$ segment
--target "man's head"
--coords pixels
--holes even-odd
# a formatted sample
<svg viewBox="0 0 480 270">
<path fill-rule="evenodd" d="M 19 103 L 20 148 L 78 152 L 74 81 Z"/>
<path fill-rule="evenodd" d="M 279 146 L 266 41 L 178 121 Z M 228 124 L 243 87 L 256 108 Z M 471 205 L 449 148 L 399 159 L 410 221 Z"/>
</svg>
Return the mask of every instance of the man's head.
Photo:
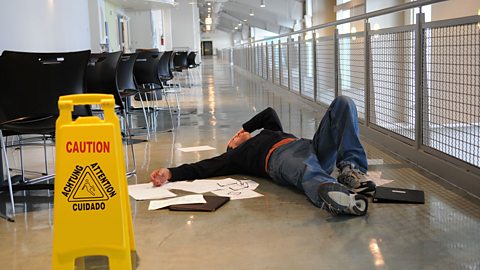
<svg viewBox="0 0 480 270">
<path fill-rule="evenodd" d="M 234 149 L 244 142 L 251 138 L 251 134 L 249 132 L 243 131 L 244 132 L 239 132 L 232 137 L 227 145 L 227 151 L 233 149 Z"/>
</svg>

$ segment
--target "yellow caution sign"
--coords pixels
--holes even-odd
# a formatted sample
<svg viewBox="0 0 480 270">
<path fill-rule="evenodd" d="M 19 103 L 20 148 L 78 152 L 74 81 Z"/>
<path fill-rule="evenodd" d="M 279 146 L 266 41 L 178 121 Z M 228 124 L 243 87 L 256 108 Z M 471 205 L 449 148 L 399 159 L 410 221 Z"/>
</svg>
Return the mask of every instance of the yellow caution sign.
<svg viewBox="0 0 480 270">
<path fill-rule="evenodd" d="M 52 264 L 52 269 L 74 269 L 75 259 L 87 256 L 108 256 L 109 269 L 132 269 L 132 262 L 131 255 L 135 250 L 129 199 L 127 189 L 127 184 L 119 120 L 114 111 L 115 102 L 113 95 L 93 94 L 63 96 L 59 98 L 60 115 L 56 123 L 56 169 L 54 203 L 54 230 Z M 104 112 L 104 119 L 95 116 L 83 117 L 72 120 L 72 112 L 75 105 L 84 105 L 86 104 L 100 104 Z"/>
</svg>

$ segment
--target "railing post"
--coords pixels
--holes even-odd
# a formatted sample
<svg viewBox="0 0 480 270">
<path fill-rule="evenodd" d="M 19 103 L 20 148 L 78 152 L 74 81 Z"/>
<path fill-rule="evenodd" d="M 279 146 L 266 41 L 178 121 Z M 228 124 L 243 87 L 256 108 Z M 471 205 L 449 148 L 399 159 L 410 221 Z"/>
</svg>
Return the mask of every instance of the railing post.
<svg viewBox="0 0 480 270">
<path fill-rule="evenodd" d="M 299 83 L 299 95 L 302 96 L 302 70 L 300 61 L 301 57 L 301 35 L 299 35 L 297 39 L 298 40 L 297 45 L 298 50 L 297 57 L 298 71 L 299 69 L 298 73 L 299 79 L 298 77 Z"/>
<path fill-rule="evenodd" d="M 267 41 L 265 41 L 265 69 L 266 75 L 264 79 L 268 80 L 268 79 L 270 75 L 268 64 L 269 61 L 268 60 L 269 46 Z"/>
<path fill-rule="evenodd" d="M 365 110 L 364 114 L 365 120 L 365 125 L 368 126 L 370 125 L 370 84 L 371 74 L 370 70 L 371 70 L 370 66 L 371 60 L 370 31 L 370 24 L 367 18 L 364 23 L 364 42 L 365 46 L 364 47 L 364 98 L 365 96 L 364 105 Z"/>
<path fill-rule="evenodd" d="M 335 29 L 334 36 L 334 67 L 335 71 L 334 76 L 334 96 L 337 97 L 339 96 L 339 81 L 340 77 L 339 75 L 340 71 L 339 58 L 339 50 L 338 33 L 338 29 Z"/>
<path fill-rule="evenodd" d="M 264 52 L 264 48 L 263 44 L 260 44 L 260 65 L 259 65 L 261 73 L 260 71 L 260 75 L 263 79 L 264 77 L 264 56 L 265 56 Z"/>
<path fill-rule="evenodd" d="M 247 69 L 250 73 L 251 71 L 251 44 L 250 42 L 247 46 Z"/>
<path fill-rule="evenodd" d="M 424 50 L 422 43 L 424 38 L 423 31 L 423 26 L 425 18 L 424 14 L 422 13 L 420 8 L 420 12 L 416 16 L 415 44 L 415 95 L 416 99 L 415 124 L 415 144 L 417 149 L 420 149 L 423 144 L 423 128 L 429 123 L 425 123 L 423 113 L 424 99 L 428 98 L 424 94 L 422 82 L 423 82 L 423 56 Z"/>
<path fill-rule="evenodd" d="M 314 101 L 317 102 L 317 64 L 316 45 L 316 31 L 312 31 L 312 47 L 313 65 L 313 89 Z"/>
<path fill-rule="evenodd" d="M 291 36 L 288 36 L 287 43 L 287 76 L 288 82 L 287 87 L 290 92 L 291 90 L 291 77 L 290 62 L 290 58 Z"/>
<path fill-rule="evenodd" d="M 283 72 L 282 61 L 281 62 L 282 56 L 281 43 L 281 39 L 279 39 L 278 41 L 278 45 L 279 51 L 278 49 L 279 55 L 278 54 L 279 72 L 279 86 L 282 86 Z"/>
<path fill-rule="evenodd" d="M 255 73 L 255 65 L 254 60 L 255 56 L 254 55 L 255 53 L 254 44 L 252 43 L 249 49 L 250 53 L 250 71 L 251 73 Z"/>
<path fill-rule="evenodd" d="M 271 73 L 272 74 L 271 79 L 271 80 L 273 84 L 275 80 L 275 76 L 274 67 L 275 69 L 274 63 L 275 63 L 274 61 L 275 57 L 274 59 L 275 53 L 274 46 L 274 42 L 272 39 L 271 44 L 271 50 L 272 54 L 271 65 L 272 68 Z"/>
<path fill-rule="evenodd" d="M 256 75 L 256 47 L 254 42 L 252 45 L 252 73 Z"/>
<path fill-rule="evenodd" d="M 265 74 L 266 72 L 264 79 L 266 79 L 268 82 L 268 73 L 269 75 L 268 68 L 268 43 L 269 42 L 265 41 Z"/>
</svg>

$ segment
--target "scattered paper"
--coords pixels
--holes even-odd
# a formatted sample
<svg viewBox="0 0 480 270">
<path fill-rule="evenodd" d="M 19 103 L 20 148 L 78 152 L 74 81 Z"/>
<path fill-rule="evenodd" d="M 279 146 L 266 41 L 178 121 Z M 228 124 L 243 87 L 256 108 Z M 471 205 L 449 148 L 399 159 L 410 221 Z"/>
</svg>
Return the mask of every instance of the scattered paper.
<svg viewBox="0 0 480 270">
<path fill-rule="evenodd" d="M 368 164 L 369 165 L 383 165 L 384 163 L 383 159 L 369 159 L 367 160 Z"/>
<path fill-rule="evenodd" d="M 219 196 L 225 196 L 229 197 L 233 200 L 240 199 L 244 199 L 258 197 L 263 196 L 263 195 L 254 191 L 259 185 L 258 183 L 252 180 L 238 180 L 230 178 L 216 180 L 214 179 L 209 180 L 201 179 L 203 180 L 186 181 L 170 182 L 164 185 L 167 189 L 174 189 L 186 191 L 196 193 L 202 193 L 211 192 Z"/>
<path fill-rule="evenodd" d="M 146 184 L 129 185 L 128 188 L 128 194 L 136 200 L 145 200 L 160 199 L 178 196 L 162 186 L 163 187 L 155 187 L 150 183 L 144 183 Z"/>
<path fill-rule="evenodd" d="M 172 205 L 188 204 L 199 203 L 206 203 L 206 201 L 203 196 L 204 195 L 185 195 L 187 196 L 183 196 L 169 199 L 157 200 L 150 201 L 150 202 L 148 210 L 154 210 L 166 207 Z"/>
<path fill-rule="evenodd" d="M 167 189 L 174 189 L 181 190 L 189 192 L 198 193 L 202 193 L 211 192 L 216 190 L 227 189 L 234 190 L 245 189 L 249 189 L 253 190 L 257 188 L 259 184 L 252 180 L 238 180 L 230 178 L 224 178 L 226 179 L 214 180 L 215 179 L 207 180 L 183 181 L 174 182 L 170 182 L 164 185 Z"/>
<path fill-rule="evenodd" d="M 240 190 L 244 189 L 255 190 L 259 185 L 259 184 L 252 180 L 238 180 L 230 178 L 227 178 L 220 182 L 216 184 L 222 189 L 226 189 L 227 188 L 231 190 Z"/>
<path fill-rule="evenodd" d="M 206 145 L 204 146 L 186 147 L 180 148 L 176 148 L 179 150 L 183 152 L 190 152 L 201 151 L 212 150 L 216 149 L 216 148 Z"/>
<path fill-rule="evenodd" d="M 371 180 L 372 181 L 377 185 L 375 186 L 381 186 L 392 182 L 395 180 L 382 179 L 381 176 L 381 171 L 368 171 L 366 175 L 366 178 Z"/>
<path fill-rule="evenodd" d="M 172 189 L 181 190 L 194 193 L 204 193 L 219 189 L 219 187 L 218 182 L 222 180 L 196 180 L 194 181 L 187 181 L 169 182 L 164 186 L 168 189 Z"/>
<path fill-rule="evenodd" d="M 233 190 L 228 188 L 224 189 L 218 190 L 211 192 L 219 196 L 231 197 L 229 198 L 232 200 L 245 199 L 259 197 L 263 196 L 262 194 L 246 188 L 244 189 L 237 190 Z"/>
</svg>

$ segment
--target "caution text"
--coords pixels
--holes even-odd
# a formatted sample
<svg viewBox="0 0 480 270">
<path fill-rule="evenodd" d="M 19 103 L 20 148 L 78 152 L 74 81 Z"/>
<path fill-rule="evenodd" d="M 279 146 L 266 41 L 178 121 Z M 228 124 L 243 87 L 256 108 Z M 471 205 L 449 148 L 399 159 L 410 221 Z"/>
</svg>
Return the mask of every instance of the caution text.
<svg viewBox="0 0 480 270">
<path fill-rule="evenodd" d="M 66 149 L 67 153 L 110 153 L 110 142 L 108 141 L 67 141 L 66 145 Z"/>
</svg>

